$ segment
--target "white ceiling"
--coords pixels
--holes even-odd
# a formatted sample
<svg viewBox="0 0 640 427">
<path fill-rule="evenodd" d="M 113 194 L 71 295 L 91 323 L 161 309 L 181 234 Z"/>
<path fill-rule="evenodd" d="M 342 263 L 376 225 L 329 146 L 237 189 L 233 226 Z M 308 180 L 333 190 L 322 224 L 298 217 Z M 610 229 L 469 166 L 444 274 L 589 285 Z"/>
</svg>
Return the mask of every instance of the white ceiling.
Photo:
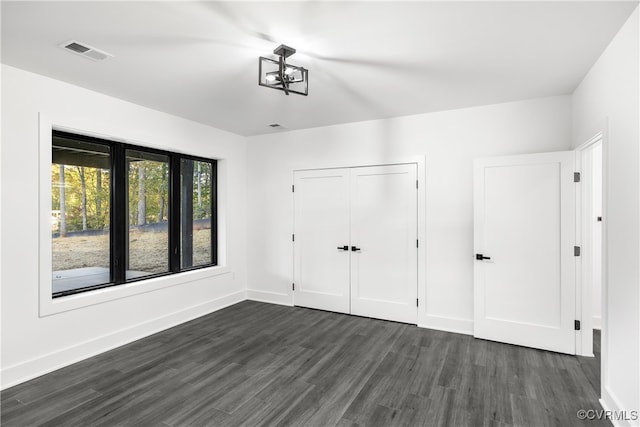
<svg viewBox="0 0 640 427">
<path fill-rule="evenodd" d="M 437 111 L 530 98 L 571 93 L 636 6 L 637 1 L 504 2 L 366 2 L 362 1 L 322 2 L 302 1 L 282 2 L 112 2 L 2 2 L 2 62 L 238 134 L 249 135 L 275 132 L 266 125 L 276 122 L 289 130 Z M 277 45 L 286 44 L 299 50 L 287 62 L 309 69 L 309 96 L 289 95 L 257 85 L 258 56 L 270 56 Z M 60 49 L 58 45 L 72 38 L 116 55 L 104 62 L 94 62 Z"/>
</svg>

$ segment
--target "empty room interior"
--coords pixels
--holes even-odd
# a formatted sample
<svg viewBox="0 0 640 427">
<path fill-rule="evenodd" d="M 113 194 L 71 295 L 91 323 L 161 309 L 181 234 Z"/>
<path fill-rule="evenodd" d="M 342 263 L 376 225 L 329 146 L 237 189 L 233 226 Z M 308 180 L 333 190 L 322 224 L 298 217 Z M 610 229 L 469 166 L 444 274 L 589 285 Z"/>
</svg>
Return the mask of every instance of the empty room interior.
<svg viewBox="0 0 640 427">
<path fill-rule="evenodd" d="M 636 1 L 1 1 L 0 273 L 1 287 L 1 423 L 8 426 L 251 426 L 255 425 L 344 426 L 640 426 L 640 9 Z"/>
</svg>

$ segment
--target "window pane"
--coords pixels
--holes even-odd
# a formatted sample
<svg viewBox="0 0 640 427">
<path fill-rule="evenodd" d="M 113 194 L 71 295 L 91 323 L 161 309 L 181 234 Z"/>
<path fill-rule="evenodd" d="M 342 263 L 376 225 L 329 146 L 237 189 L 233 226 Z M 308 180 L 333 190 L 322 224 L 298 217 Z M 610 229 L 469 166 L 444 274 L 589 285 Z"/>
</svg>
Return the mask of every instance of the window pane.
<svg viewBox="0 0 640 427">
<path fill-rule="evenodd" d="M 181 159 L 181 258 L 181 269 L 212 264 L 212 189 L 213 169 L 211 163 L 186 159 Z"/>
<path fill-rule="evenodd" d="M 110 239 L 109 235 L 110 211 L 110 149 L 108 145 L 97 144 L 60 137 L 54 134 L 52 148 L 52 165 L 51 169 L 52 193 L 51 221 L 52 235 L 52 293 L 57 294 L 111 282 L 110 269 Z"/>
<path fill-rule="evenodd" d="M 128 221 L 129 225 L 126 278 L 131 279 L 169 271 L 168 211 L 169 207 L 169 160 L 167 156 L 134 150 L 126 150 L 126 154 L 128 173 Z"/>
</svg>

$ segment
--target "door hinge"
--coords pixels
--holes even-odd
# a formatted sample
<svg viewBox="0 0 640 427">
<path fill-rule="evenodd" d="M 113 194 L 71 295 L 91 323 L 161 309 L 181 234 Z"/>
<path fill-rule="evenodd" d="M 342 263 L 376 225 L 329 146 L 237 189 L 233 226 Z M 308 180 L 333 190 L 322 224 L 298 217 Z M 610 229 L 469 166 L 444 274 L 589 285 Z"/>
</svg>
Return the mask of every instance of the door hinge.
<svg viewBox="0 0 640 427">
<path fill-rule="evenodd" d="M 293 193 L 295 190 L 295 186 L 293 185 L 291 187 Z"/>
<path fill-rule="evenodd" d="M 581 173 L 579 172 L 574 172 L 574 182 L 577 183 L 581 182 Z"/>
<path fill-rule="evenodd" d="M 416 246 L 418 249 L 419 245 L 419 241 L 417 238 L 416 242 Z"/>
<path fill-rule="evenodd" d="M 579 246 L 574 246 L 574 256 L 580 256 L 581 254 L 581 247 Z"/>
<path fill-rule="evenodd" d="M 416 299 L 416 307 L 420 306 L 419 305 L 419 299 Z"/>
<path fill-rule="evenodd" d="M 292 290 L 295 291 L 295 283 L 292 283 Z"/>
<path fill-rule="evenodd" d="M 292 234 L 292 241 L 295 241 L 295 234 Z"/>
<path fill-rule="evenodd" d="M 420 181 L 416 180 L 416 188 L 417 190 L 419 186 L 418 182 Z"/>
<path fill-rule="evenodd" d="M 574 329 L 577 331 L 581 330 L 581 324 L 580 320 L 575 320 L 574 323 Z"/>
</svg>

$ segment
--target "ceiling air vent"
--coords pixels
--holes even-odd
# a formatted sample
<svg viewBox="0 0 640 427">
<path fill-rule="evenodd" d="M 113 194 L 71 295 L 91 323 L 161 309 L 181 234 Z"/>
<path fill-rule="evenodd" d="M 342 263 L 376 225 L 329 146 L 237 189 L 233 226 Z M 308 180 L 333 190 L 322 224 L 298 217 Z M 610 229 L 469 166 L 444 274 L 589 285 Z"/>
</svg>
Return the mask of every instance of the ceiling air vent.
<svg viewBox="0 0 640 427">
<path fill-rule="evenodd" d="M 83 43 L 73 40 L 66 42 L 59 45 L 59 46 L 64 49 L 94 61 L 100 61 L 108 58 L 113 56 L 113 55 Z"/>
</svg>

